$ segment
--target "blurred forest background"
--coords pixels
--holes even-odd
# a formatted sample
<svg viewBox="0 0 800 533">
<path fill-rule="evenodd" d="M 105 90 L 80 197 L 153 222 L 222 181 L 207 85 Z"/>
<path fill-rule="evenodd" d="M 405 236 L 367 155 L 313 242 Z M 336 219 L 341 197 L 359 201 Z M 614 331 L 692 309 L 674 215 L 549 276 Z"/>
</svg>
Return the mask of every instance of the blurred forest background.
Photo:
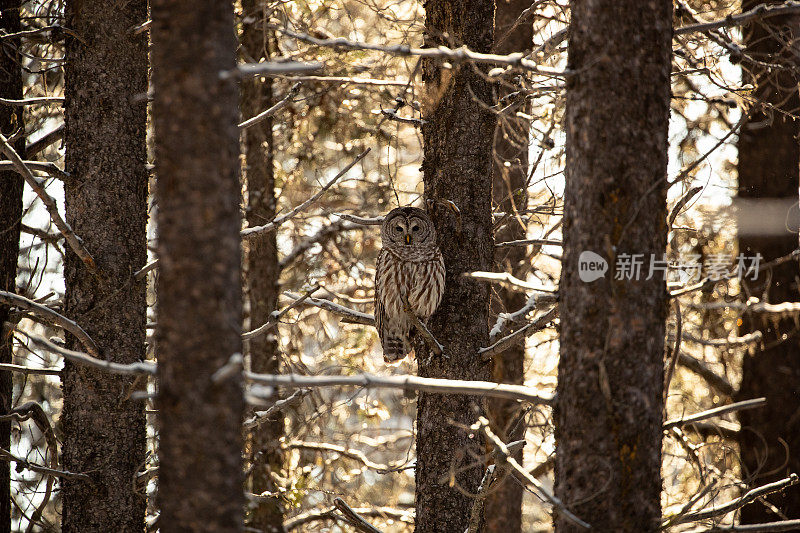
<svg viewBox="0 0 800 533">
<path fill-rule="evenodd" d="M 582 531 L 581 519 L 600 531 L 800 531 L 800 364 L 797 226 L 800 2 L 676 0 L 667 16 L 667 2 L 534 0 L 258 0 L 216 1 L 0 0 L 0 134 L 0 318 L 2 322 L 0 458 L 8 467 L 0 480 L 0 531 L 387 531 Z M 566 380 L 596 398 L 648 409 L 616 420 L 635 434 L 648 423 L 664 446 L 654 456 L 661 472 L 640 470 L 636 447 L 603 448 L 614 428 L 594 441 L 590 428 L 577 439 L 586 450 L 584 489 L 612 496 L 581 499 L 558 476 L 572 468 L 558 459 L 553 405 L 573 394 L 560 383 L 560 331 L 577 311 L 559 312 L 565 291 L 558 288 L 568 240 L 565 197 L 570 192 L 567 119 L 571 71 L 626 63 L 613 39 L 623 35 L 635 70 L 655 57 L 648 42 L 661 36 L 670 47 L 668 145 L 663 147 L 666 176 L 647 170 L 639 196 L 658 178 L 663 207 L 651 209 L 670 268 L 655 300 L 664 326 L 617 379 L 576 372 Z M 396 206 L 428 207 L 430 198 L 444 199 L 469 234 L 478 219 L 495 243 L 492 257 L 464 267 L 488 310 L 472 367 L 458 371 L 462 358 L 386 365 L 372 321 L 380 217 Z M 466 395 L 456 405 L 431 395 L 454 415 L 437 429 L 479 444 L 456 447 L 424 432 L 415 384 L 380 386 L 380 377 L 417 376 L 525 385 L 504 398 Z M 648 380 L 634 365 L 645 357 L 659 368 L 655 403 L 628 390 L 625 379 Z M 602 146 L 641 137 L 611 105 Z M 420 441 L 451 462 L 417 487 Z M 611 44 L 588 61 L 568 47 L 593 31 Z M 636 474 L 662 481 L 656 506 L 638 500 Z M 350 386 L 279 382 L 276 376 L 349 376 Z M 622 78 L 597 95 L 657 85 L 662 79 Z M 436 94 L 436 76 L 467 79 L 453 95 Z M 606 33 L 592 24 L 593 8 L 620 24 Z M 741 255 L 762 257 L 758 275 L 739 269 Z M 444 248 L 474 242 L 440 230 Z M 628 506 L 643 508 L 651 521 L 627 521 Z M 447 348 L 448 329 L 436 321 L 432 331 Z M 602 338 L 606 329 L 586 322 L 586 334 Z M 445 153 L 465 158 L 432 169 Z M 614 316 L 616 294 L 598 305 Z M 477 195 L 491 184 L 490 211 Z M 450 213 L 434 219 L 438 227 L 453 226 Z M 457 53 L 462 45 L 489 58 Z M 173 361 L 162 369 L 161 346 Z M 180 256 L 198 265 L 182 270 Z M 600 287 L 616 274 L 614 262 Z M 358 383 L 364 373 L 379 381 Z M 180 522 L 195 513 L 196 525 Z"/>
</svg>

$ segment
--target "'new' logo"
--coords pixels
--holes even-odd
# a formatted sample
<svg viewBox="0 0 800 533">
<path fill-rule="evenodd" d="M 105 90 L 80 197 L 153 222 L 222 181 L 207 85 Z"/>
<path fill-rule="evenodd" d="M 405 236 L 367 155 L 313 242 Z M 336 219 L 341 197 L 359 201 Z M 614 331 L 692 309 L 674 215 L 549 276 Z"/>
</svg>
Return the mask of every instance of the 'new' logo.
<svg viewBox="0 0 800 533">
<path fill-rule="evenodd" d="M 592 251 L 583 251 L 580 255 L 578 269 L 579 277 L 582 281 L 587 283 L 592 282 L 604 276 L 608 269 L 608 262 L 601 256 Z"/>
</svg>

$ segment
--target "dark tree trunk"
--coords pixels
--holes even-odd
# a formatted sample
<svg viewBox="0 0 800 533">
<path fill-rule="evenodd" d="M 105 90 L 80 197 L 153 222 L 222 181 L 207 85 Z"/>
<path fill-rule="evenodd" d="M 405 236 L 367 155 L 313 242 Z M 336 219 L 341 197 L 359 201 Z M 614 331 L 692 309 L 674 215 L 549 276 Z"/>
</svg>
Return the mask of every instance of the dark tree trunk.
<svg viewBox="0 0 800 533">
<path fill-rule="evenodd" d="M 66 219 L 95 259 L 98 271 L 94 276 L 74 253 L 68 251 L 65 262 L 66 292 L 66 314 L 80 324 L 97 343 L 106 359 L 123 364 L 145 359 L 146 287 L 131 276 L 146 262 L 147 179 L 146 162 L 146 105 L 131 102 L 133 97 L 147 92 L 147 36 L 134 36 L 129 29 L 147 19 L 146 0 L 112 3 L 103 0 L 66 2 L 66 24 L 79 37 L 67 40 L 65 77 L 66 169 L 72 176 L 65 183 Z M 133 388 L 144 388 L 133 377 L 114 375 L 66 362 L 63 377 L 64 402 L 63 421 L 63 464 L 67 470 L 90 473 L 94 484 L 63 479 L 63 531 L 143 531 L 146 495 L 134 491 L 134 479 L 145 458 L 145 416 L 142 402 L 129 400 Z M 74 349 L 83 349 L 74 338 L 69 343 Z"/>
<path fill-rule="evenodd" d="M 527 178 L 530 122 L 526 119 L 517 117 L 516 111 L 528 112 L 528 106 L 524 95 L 514 100 L 516 106 L 510 109 L 498 123 L 494 141 L 493 198 L 498 210 L 510 214 L 506 224 L 494 235 L 498 242 L 524 239 L 527 231 L 514 214 L 527 208 L 527 193 L 525 186 Z M 531 6 L 531 0 L 498 0 L 495 13 L 495 52 L 501 54 L 523 52 L 531 48 L 533 39 L 532 15 L 515 25 L 523 11 Z M 487 495 L 485 511 L 486 533 L 511 533 L 521 531 L 523 486 L 512 477 L 508 476 Z M 496 399 L 487 401 L 493 429 L 506 443 L 523 439 L 525 430 L 519 402 Z M 504 383 L 524 384 L 524 342 L 511 347 L 493 360 L 493 381 Z M 526 264 L 527 252 L 524 247 L 506 247 L 496 249 L 495 256 L 498 270 L 510 272 L 518 277 L 524 278 L 530 267 Z M 513 312 L 525 305 L 527 299 L 524 293 L 500 288 L 497 292 L 496 312 Z M 498 85 L 499 96 L 506 96 L 511 91 Z M 515 454 L 517 460 L 522 463 L 522 449 Z"/>
<path fill-rule="evenodd" d="M 220 73 L 235 69 L 236 44 L 232 3 L 207 0 L 187 4 L 177 0 L 152 0 L 151 52 L 155 97 L 153 110 L 155 134 L 160 271 L 157 288 L 158 304 L 157 346 L 160 385 L 159 396 L 160 459 L 159 486 L 160 527 L 165 531 L 228 532 L 243 529 L 243 476 L 241 468 L 243 398 L 239 374 L 213 383 L 211 376 L 235 354 L 241 353 L 241 318 L 239 177 L 238 86 L 232 78 L 222 79 Z"/>
<path fill-rule="evenodd" d="M 23 178 L 13 171 L 0 172 L 0 290 L 14 292 L 18 258 L 22 210 Z M 0 42 L 0 97 L 10 99 L 22 99 L 22 83 L 18 39 L 5 39 Z M 4 463 L 0 465 L 0 532 L 11 532 L 11 498 L 9 465 Z M 12 34 L 20 31 L 20 0 L 0 0 L 0 29 L 3 33 Z M 7 138 L 24 127 L 23 108 L 0 105 L 0 130 Z M 7 306 L 0 305 L 0 363 L 12 363 L 12 331 L 5 326 L 9 316 Z M 0 412 L 5 415 L 12 406 L 12 372 L 1 372 L 0 377 Z M 0 422 L 0 448 L 10 450 L 10 436 L 11 422 Z M 20 154 L 24 153 L 24 134 L 16 144 L 15 149 Z"/>
<path fill-rule="evenodd" d="M 481 363 L 476 351 L 487 343 L 489 290 L 486 285 L 460 276 L 463 272 L 491 270 L 494 257 L 491 214 L 492 146 L 495 118 L 485 107 L 492 104 L 492 86 L 469 65 L 456 66 L 453 70 L 444 69 L 439 61 L 426 61 L 423 66 L 423 79 L 426 89 L 423 168 L 426 201 L 432 205 L 431 213 L 437 232 L 447 271 L 445 293 L 439 309 L 430 320 L 431 332 L 444 346 L 448 358 L 434 356 L 427 364 L 428 350 L 417 343 L 419 374 L 426 377 L 489 380 L 489 366 Z M 475 494 L 486 467 L 479 456 L 483 451 L 482 440 L 471 431 L 455 426 L 474 424 L 482 407 L 481 400 L 474 397 L 419 394 L 417 410 L 416 526 L 418 532 L 463 532 L 468 524 L 472 499 L 462 491 Z M 465 45 L 474 51 L 489 52 L 493 41 L 493 0 L 427 0 L 426 4 L 426 46 L 448 45 L 455 46 Z M 460 216 L 445 204 L 449 200 L 460 209 Z"/>
<path fill-rule="evenodd" d="M 244 175 L 247 185 L 247 216 L 248 226 L 264 225 L 274 219 L 276 211 L 273 152 L 273 119 L 269 118 L 248 128 L 243 132 L 244 158 Z M 278 280 L 280 273 L 277 250 L 277 232 L 271 232 L 261 238 L 251 240 L 245 252 L 245 291 L 249 306 L 250 330 L 267 322 L 271 313 L 276 310 L 279 291 Z M 284 416 L 280 412 L 248 434 L 248 454 L 252 464 L 249 484 L 251 491 L 257 494 L 277 491 L 271 472 L 279 474 L 283 466 L 283 456 L 279 440 L 284 432 Z M 242 9 L 245 19 L 252 17 L 255 21 L 243 23 L 241 49 L 246 61 L 261 61 L 269 58 L 271 32 L 264 31 L 263 0 L 243 0 Z M 279 358 L 276 331 L 271 332 L 246 342 L 252 372 L 275 374 L 279 372 Z M 243 119 L 249 119 L 273 105 L 273 78 L 242 80 L 241 87 L 241 107 Z M 250 526 L 268 533 L 283 533 L 283 509 L 280 499 L 259 502 L 252 511 L 248 521 Z"/>
<path fill-rule="evenodd" d="M 795 322 L 790 318 L 775 322 L 769 317 L 746 314 L 743 318 L 742 334 L 760 329 L 764 336 L 763 344 L 744 356 L 742 381 L 737 399 L 767 397 L 766 408 L 739 413 L 742 428 L 739 439 L 743 477 L 754 486 L 777 480 L 792 472 L 800 472 L 800 340 Z M 784 116 L 783 111 L 795 114 L 800 110 L 796 73 L 777 69 L 767 72 L 746 66 L 746 80 L 757 85 L 754 113 L 742 128 L 738 143 L 739 198 L 785 201 L 787 206 L 797 202 L 800 122 Z M 800 38 L 800 17 L 772 17 L 745 28 L 744 39 L 747 53 L 758 59 L 796 69 L 795 39 Z M 800 301 L 797 284 L 798 267 L 796 262 L 789 262 L 744 284 L 745 293 L 772 303 Z M 749 234 L 740 236 L 739 251 L 746 256 L 762 255 L 764 262 L 789 254 L 797 248 L 797 235 L 787 230 L 781 235 L 785 220 L 775 220 L 778 232 L 767 235 Z M 800 488 L 794 487 L 765 498 L 790 518 L 800 518 Z M 743 523 L 765 522 L 777 519 L 776 515 L 759 501 L 742 509 L 741 519 Z M 762 1 L 743 1 L 742 10 L 751 9 Z"/>
<path fill-rule="evenodd" d="M 666 189 L 672 21 L 672 3 L 667 0 L 623 0 L 599 2 L 577 0 L 572 3 L 568 67 L 576 73 L 568 82 L 566 119 L 567 147 L 564 229 L 565 250 L 560 288 L 561 346 L 556 412 L 556 494 L 596 531 L 633 532 L 657 531 L 660 519 L 663 363 L 667 295 L 663 278 L 632 280 L 614 280 L 616 261 L 625 254 L 642 254 L 648 263 L 652 254 L 662 260 L 666 244 Z M 579 278 L 579 258 L 583 251 L 593 251 L 608 260 L 609 271 L 597 281 L 585 282 Z M 557 533 L 580 530 L 558 515 L 555 520 Z"/>
</svg>

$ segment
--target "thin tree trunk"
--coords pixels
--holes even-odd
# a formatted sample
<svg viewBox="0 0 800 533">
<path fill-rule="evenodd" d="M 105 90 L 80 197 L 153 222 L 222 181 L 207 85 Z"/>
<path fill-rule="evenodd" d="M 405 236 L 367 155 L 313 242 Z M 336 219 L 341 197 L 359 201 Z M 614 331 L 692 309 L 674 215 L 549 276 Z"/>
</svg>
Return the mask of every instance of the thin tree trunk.
<svg viewBox="0 0 800 533">
<path fill-rule="evenodd" d="M 780 320 L 747 314 L 743 318 L 742 334 L 758 330 L 764 334 L 763 344 L 744 356 L 742 381 L 737 399 L 767 397 L 766 408 L 738 414 L 743 430 L 739 435 L 743 477 L 755 486 L 777 480 L 792 472 L 800 472 L 800 341 L 795 322 L 790 318 Z M 800 110 L 796 75 L 790 71 L 776 69 L 766 72 L 745 65 L 745 79 L 757 87 L 754 113 L 743 126 L 738 141 L 739 198 L 766 200 L 784 200 L 788 204 L 797 202 L 800 122 L 784 116 L 783 111 L 795 114 Z M 747 53 L 758 59 L 796 69 L 796 41 L 800 36 L 800 17 L 771 17 L 746 28 L 743 38 Z M 800 300 L 797 285 L 797 263 L 791 262 L 769 271 L 761 273 L 755 281 L 745 281 L 743 287 L 747 296 L 756 296 L 772 303 Z M 797 248 L 797 235 L 787 230 L 784 234 L 759 235 L 751 233 L 740 237 L 738 250 L 746 256 L 763 255 L 763 263 L 790 253 Z M 765 498 L 790 518 L 800 518 L 800 489 L 793 487 Z M 741 519 L 744 524 L 776 520 L 777 516 L 759 501 L 742 508 Z M 743 1 L 742 10 L 748 10 L 763 2 Z M 783 220 L 778 220 L 779 229 L 783 228 Z"/>
<path fill-rule="evenodd" d="M 165 531 L 221 532 L 241 531 L 243 524 L 243 476 L 241 468 L 243 398 L 239 373 L 214 382 L 211 376 L 241 350 L 241 328 L 239 175 L 238 88 L 234 80 L 219 75 L 235 68 L 236 43 L 232 3 L 207 0 L 187 4 L 177 0 L 152 0 L 151 52 L 155 97 L 153 110 L 155 134 L 160 272 L 157 286 L 158 300 L 157 350 L 159 362 L 159 486 L 160 528 Z"/>
<path fill-rule="evenodd" d="M 667 303 L 665 283 L 661 277 L 615 280 L 615 264 L 627 254 L 642 254 L 647 263 L 653 254 L 661 261 L 666 247 L 666 186 L 672 21 L 672 3 L 667 0 L 644 2 L 637 0 L 595 1 L 575 0 L 572 5 L 568 67 L 576 73 L 568 82 L 566 121 L 567 145 L 564 232 L 565 250 L 561 280 L 561 352 L 557 393 L 555 492 L 578 516 L 590 522 L 595 531 L 634 532 L 657 531 L 660 518 L 663 366 L 663 344 Z M 610 270 L 598 280 L 586 283 L 579 278 L 579 262 L 583 251 L 593 251 L 608 260 Z M 578 527 L 556 515 L 556 532 L 579 531 Z"/>
<path fill-rule="evenodd" d="M 131 276 L 146 262 L 147 179 L 146 162 L 146 107 L 132 102 L 132 98 L 147 91 L 147 37 L 133 35 L 129 29 L 147 18 L 146 0 L 135 0 L 120 4 L 99 0 L 66 2 L 66 24 L 79 37 L 67 40 L 65 81 L 66 169 L 72 177 L 65 182 L 66 218 L 94 258 L 99 272 L 93 276 L 77 256 L 68 251 L 65 262 L 66 292 L 66 314 L 78 322 L 97 343 L 106 359 L 126 364 L 145 358 L 145 287 Z M 143 531 L 146 495 L 134 491 L 134 479 L 145 458 L 145 416 L 142 402 L 129 399 L 133 389 L 144 387 L 134 378 L 109 374 L 66 362 L 64 371 L 63 464 L 67 470 L 89 473 L 94 484 L 68 479 L 63 480 L 63 531 Z M 74 338 L 69 342 L 75 349 L 82 349 Z"/>
<path fill-rule="evenodd" d="M 244 173 L 247 185 L 247 205 L 246 216 L 249 226 L 263 225 L 275 219 L 276 209 L 273 152 L 273 119 L 269 118 L 248 128 L 243 133 L 244 155 Z M 271 232 L 263 238 L 252 241 L 245 253 L 245 289 L 249 307 L 250 329 L 265 324 L 277 306 L 279 292 L 278 279 L 280 274 L 277 249 L 277 232 Z M 283 455 L 279 440 L 284 433 L 284 415 L 279 412 L 270 420 L 262 424 L 249 435 L 250 488 L 253 493 L 275 492 L 276 488 L 270 473 L 280 474 L 283 466 Z M 253 17 L 255 21 L 243 23 L 241 49 L 246 61 L 261 61 L 269 58 L 271 33 L 264 28 L 263 0 L 242 0 L 242 11 L 246 19 Z M 246 348 L 252 372 L 273 374 L 279 371 L 279 356 L 276 331 L 248 341 Z M 252 117 L 270 107 L 273 102 L 273 78 L 242 80 L 241 89 L 241 107 L 243 120 Z M 280 499 L 259 502 L 250 514 L 249 525 L 267 533 L 283 533 L 283 509 Z"/>
<path fill-rule="evenodd" d="M 491 269 L 494 257 L 491 214 L 492 146 L 495 118 L 485 107 L 493 103 L 491 86 L 470 64 L 446 70 L 438 61 L 423 62 L 423 79 L 426 89 L 423 164 L 425 195 L 437 232 L 447 271 L 444 297 L 439 309 L 430 320 L 431 333 L 444 345 L 447 357 L 434 355 L 428 363 L 428 350 L 417 342 L 417 357 L 420 376 L 457 379 L 489 379 L 489 367 L 481 363 L 476 351 L 487 344 L 489 291 L 486 285 L 460 276 L 464 272 Z M 482 439 L 469 430 L 453 424 L 472 425 L 482 411 L 482 402 L 474 397 L 419 394 L 417 410 L 416 526 L 418 532 L 463 532 L 468 524 L 472 499 L 468 494 L 476 492 L 484 471 Z M 465 45 L 474 51 L 489 52 L 493 41 L 493 0 L 427 0 L 426 5 L 426 46 L 447 45 L 456 46 Z M 453 201 L 460 214 L 445 205 Z"/>
<path fill-rule="evenodd" d="M 518 105 L 506 113 L 495 131 L 494 152 L 493 198 L 500 211 L 513 214 L 527 208 L 527 192 L 524 187 L 527 179 L 530 121 L 516 116 L 517 111 L 528 112 L 529 107 L 523 94 L 514 102 Z M 531 0 L 497 0 L 495 16 L 495 52 L 501 54 L 523 52 L 531 48 L 533 39 L 532 15 L 515 25 L 525 9 L 531 7 Z M 508 475 L 487 497 L 485 511 L 486 533 L 511 533 L 521 531 L 523 486 L 512 477 Z M 487 402 L 491 421 L 495 431 L 506 443 L 524 438 L 525 426 L 521 416 L 520 402 L 492 399 Z M 511 347 L 493 360 L 493 382 L 523 384 L 525 348 L 524 342 Z M 525 263 L 527 252 L 524 247 L 506 247 L 496 249 L 495 258 L 498 270 L 510 272 L 518 277 L 524 278 L 529 268 Z M 498 292 L 497 312 L 512 312 L 524 306 L 527 299 L 524 293 L 500 288 Z M 498 242 L 525 239 L 526 228 L 512 215 L 494 237 Z M 510 91 L 499 85 L 499 96 L 506 96 Z M 522 463 L 523 449 L 514 453 L 517 460 Z"/>
<path fill-rule="evenodd" d="M 20 231 L 22 212 L 23 178 L 14 171 L 0 172 L 0 290 L 15 292 L 15 283 L 19 251 Z M 18 39 L 5 39 L 0 42 L 0 97 L 10 99 L 22 99 L 22 82 Z M 11 532 L 11 493 L 9 464 L 1 464 L 0 469 L 0 532 Z M 12 34 L 20 31 L 20 0 L 0 0 L 0 29 L 3 33 Z M 23 112 L 21 108 L 0 105 L 0 130 L 7 137 L 24 128 Z M 8 306 L 0 305 L 0 363 L 12 363 L 12 331 L 5 326 L 9 316 Z M 12 372 L 1 372 L 0 377 L 0 410 L 5 415 L 12 406 Z M 11 421 L 0 422 L 0 447 L 9 451 L 11 440 Z M 18 153 L 24 153 L 24 134 L 16 144 L 15 148 Z"/>
</svg>

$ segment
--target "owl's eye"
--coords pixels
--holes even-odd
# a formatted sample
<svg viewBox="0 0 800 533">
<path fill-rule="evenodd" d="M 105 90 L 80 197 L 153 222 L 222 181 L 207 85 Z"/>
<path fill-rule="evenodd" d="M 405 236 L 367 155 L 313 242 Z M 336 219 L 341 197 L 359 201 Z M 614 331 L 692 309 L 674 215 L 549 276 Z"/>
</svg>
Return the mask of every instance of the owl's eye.
<svg viewBox="0 0 800 533">
<path fill-rule="evenodd" d="M 418 225 L 414 225 L 412 228 L 412 232 L 415 232 L 419 230 L 420 229 Z"/>
<path fill-rule="evenodd" d="M 402 227 L 398 225 L 398 226 L 395 227 L 395 231 L 399 233 L 400 232 L 402 232 Z"/>
</svg>

